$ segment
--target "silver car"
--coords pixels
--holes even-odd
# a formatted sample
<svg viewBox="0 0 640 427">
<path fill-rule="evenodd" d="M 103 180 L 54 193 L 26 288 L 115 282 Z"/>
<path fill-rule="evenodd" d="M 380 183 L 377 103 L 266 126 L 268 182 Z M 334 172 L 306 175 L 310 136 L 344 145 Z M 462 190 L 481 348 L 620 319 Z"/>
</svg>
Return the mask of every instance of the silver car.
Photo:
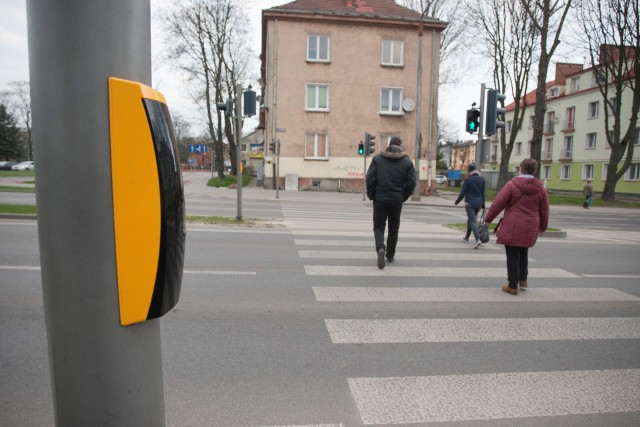
<svg viewBox="0 0 640 427">
<path fill-rule="evenodd" d="M 448 180 L 446 176 L 442 175 L 436 175 L 435 178 L 436 183 L 440 185 L 448 185 Z"/>
<path fill-rule="evenodd" d="M 14 171 L 29 171 L 34 170 L 34 162 L 32 161 L 24 161 L 22 162 L 17 164 L 13 166 L 11 170 Z"/>
</svg>

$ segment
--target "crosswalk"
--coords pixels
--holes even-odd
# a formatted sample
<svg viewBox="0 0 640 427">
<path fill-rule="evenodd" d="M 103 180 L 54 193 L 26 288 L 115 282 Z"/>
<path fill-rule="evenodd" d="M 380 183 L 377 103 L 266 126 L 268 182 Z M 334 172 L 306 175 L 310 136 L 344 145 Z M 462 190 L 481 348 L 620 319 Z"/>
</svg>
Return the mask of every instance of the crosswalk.
<svg viewBox="0 0 640 427">
<path fill-rule="evenodd" d="M 640 317 L 563 317 L 556 309 L 546 318 L 541 304 L 619 304 L 640 304 L 640 298 L 612 287 L 580 287 L 582 274 L 558 268 L 545 268 L 530 260 L 530 277 L 538 284 L 514 297 L 501 292 L 499 286 L 469 285 L 470 278 L 489 278 L 498 285 L 507 275 L 502 247 L 488 243 L 476 252 L 459 241 L 460 233 L 442 227 L 403 221 L 396 262 L 381 270 L 376 267 L 370 223 L 362 220 L 361 213 L 352 211 L 339 221 L 327 219 L 326 213 L 305 224 L 294 212 L 285 212 L 285 220 L 298 225 L 291 230 L 306 276 L 314 283 L 311 287 L 317 304 L 338 304 L 340 316 L 324 318 L 324 326 L 333 346 L 378 349 L 382 346 L 405 346 L 409 352 L 417 345 L 439 345 L 462 346 L 469 352 L 473 343 L 485 346 L 493 342 L 501 350 L 506 345 L 545 343 L 597 342 L 640 339 Z M 514 425 L 526 418 L 640 412 L 640 369 L 584 369 L 568 370 L 561 364 L 553 369 L 518 372 L 506 371 L 427 375 L 404 371 L 402 376 L 348 376 L 346 380 L 363 425 L 397 425 L 471 421 L 482 425 L 512 419 Z M 444 319 L 412 315 L 423 311 L 408 311 L 402 318 L 366 317 L 356 308 L 368 303 L 387 304 L 397 309 L 388 312 L 397 313 L 398 303 L 423 304 L 426 309 L 434 304 L 453 303 L 457 311 Z M 503 317 L 497 312 L 469 316 L 466 310 L 479 304 L 497 304 L 503 307 L 518 307 L 519 316 L 512 310 Z M 569 281 L 570 287 L 553 286 L 556 280 Z M 415 278 L 426 278 L 428 286 L 416 284 Z M 628 239 L 618 236 L 623 243 L 632 243 L 637 236 Z M 318 227 L 316 221 L 333 226 Z M 384 360 L 393 366 L 394 360 Z M 499 351 L 496 358 L 505 356 Z"/>
</svg>

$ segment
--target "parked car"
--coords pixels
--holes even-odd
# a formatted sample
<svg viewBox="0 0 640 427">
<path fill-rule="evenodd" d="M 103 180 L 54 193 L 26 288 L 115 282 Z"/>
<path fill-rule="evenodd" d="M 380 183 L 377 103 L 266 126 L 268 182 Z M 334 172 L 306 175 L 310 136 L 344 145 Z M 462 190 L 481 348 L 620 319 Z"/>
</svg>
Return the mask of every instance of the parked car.
<svg viewBox="0 0 640 427">
<path fill-rule="evenodd" d="M 12 170 L 12 166 L 17 165 L 17 162 L 9 161 L 1 161 L 0 164 L 0 170 Z"/>
<path fill-rule="evenodd" d="M 435 178 L 436 183 L 440 185 L 448 185 L 448 180 L 446 176 L 442 175 L 436 175 Z"/>
<path fill-rule="evenodd" d="M 20 163 L 13 166 L 12 166 L 11 170 L 16 171 L 29 171 L 34 169 L 34 162 L 32 161 L 24 161 Z"/>
</svg>

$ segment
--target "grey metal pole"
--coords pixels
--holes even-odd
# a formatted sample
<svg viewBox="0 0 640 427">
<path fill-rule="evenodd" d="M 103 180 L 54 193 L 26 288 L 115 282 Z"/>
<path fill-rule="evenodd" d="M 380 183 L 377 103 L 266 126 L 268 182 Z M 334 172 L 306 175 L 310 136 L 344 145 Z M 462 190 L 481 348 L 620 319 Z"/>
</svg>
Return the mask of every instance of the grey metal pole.
<svg viewBox="0 0 640 427">
<path fill-rule="evenodd" d="M 55 424 L 61 426 L 117 425 L 165 426 L 160 329 L 158 319 L 123 327 L 119 324 L 119 306 L 115 251 L 110 152 L 108 77 L 113 76 L 151 84 L 150 0 L 114 0 L 105 2 L 77 0 L 27 0 L 30 73 L 36 172 L 36 192 L 42 285 L 54 409 Z"/>
<path fill-rule="evenodd" d="M 486 84 L 482 82 L 481 86 L 480 103 L 480 121 L 478 129 L 478 136 L 476 145 L 475 156 L 475 161 L 477 170 L 481 170 L 481 152 L 483 141 L 483 137 L 485 116 L 485 98 Z"/>
<path fill-rule="evenodd" d="M 418 38 L 418 55 L 417 78 L 416 110 L 415 142 L 415 160 L 416 182 L 416 186 L 411 200 L 417 201 L 421 201 L 420 170 L 421 133 L 422 97 L 422 79 L 423 69 L 422 65 L 423 59 L 423 25 L 422 20 L 424 15 L 424 11 L 420 19 Z"/>
<path fill-rule="evenodd" d="M 237 218 L 238 220 L 242 219 L 242 174 L 241 170 L 242 162 L 241 138 L 242 130 L 242 84 L 236 84 L 236 101 L 235 105 L 236 125 L 235 137 L 236 141 L 236 161 L 237 183 L 236 182 L 237 190 Z"/>
<path fill-rule="evenodd" d="M 276 198 L 279 198 L 279 175 L 280 153 L 280 141 L 281 140 L 277 139 L 274 144 L 275 153 L 276 165 Z"/>
<path fill-rule="evenodd" d="M 365 149 L 363 153 L 364 166 L 363 167 L 364 172 L 363 173 L 363 189 L 362 200 L 365 201 L 366 187 L 366 176 L 367 172 L 366 165 L 366 159 L 367 155 L 368 147 L 365 146 Z M 364 140 L 366 141 L 366 131 L 365 134 Z"/>
</svg>

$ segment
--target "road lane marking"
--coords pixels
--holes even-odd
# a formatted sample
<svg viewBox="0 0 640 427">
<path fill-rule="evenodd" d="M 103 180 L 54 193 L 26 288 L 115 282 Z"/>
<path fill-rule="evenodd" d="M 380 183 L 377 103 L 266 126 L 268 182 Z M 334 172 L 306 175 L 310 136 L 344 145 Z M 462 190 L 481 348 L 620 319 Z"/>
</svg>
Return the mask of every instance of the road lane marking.
<svg viewBox="0 0 640 427">
<path fill-rule="evenodd" d="M 640 339 L 640 317 L 625 318 L 489 318 L 467 319 L 324 319 L 333 344 L 379 344 L 402 343 L 487 342 L 508 342 L 519 341 L 570 340 Z"/>
<path fill-rule="evenodd" d="M 588 278 L 625 278 L 640 279 L 640 275 L 603 275 L 587 274 L 583 274 L 583 277 Z"/>
<path fill-rule="evenodd" d="M 203 270 L 184 270 L 184 274 L 201 275 L 256 275 L 256 272 L 252 271 L 225 271 Z"/>
<path fill-rule="evenodd" d="M 372 248 L 376 248 L 373 240 L 332 240 L 310 239 L 294 239 L 294 244 L 300 246 L 338 246 L 342 247 L 367 246 Z M 400 254 L 404 248 L 429 248 L 446 249 L 471 250 L 474 246 L 460 242 L 461 243 L 449 243 L 430 241 L 432 242 L 420 242 L 403 240 L 402 242 L 398 244 L 398 254 Z M 480 251 L 489 250 L 503 250 L 503 247 L 490 244 L 483 244 L 480 249 Z M 474 253 L 479 252 L 477 249 Z"/>
<path fill-rule="evenodd" d="M 506 267 L 489 267 L 485 268 L 475 267 L 407 267 L 397 268 L 389 267 L 381 270 L 374 266 L 370 267 L 366 266 L 345 266 L 323 265 L 304 265 L 306 275 L 317 276 L 370 276 L 393 277 L 459 277 L 506 278 L 507 274 Z M 562 269 L 552 268 L 529 268 L 529 278 L 581 278 L 581 276 L 571 273 Z"/>
<path fill-rule="evenodd" d="M 501 254 L 484 254 L 477 251 L 466 253 L 431 253 L 409 252 L 402 252 L 398 256 L 405 260 L 442 260 L 459 261 L 463 260 L 476 261 L 497 261 L 505 263 L 505 255 Z M 301 258 L 330 259 L 375 259 L 375 251 L 323 251 L 299 250 L 298 253 Z M 530 262 L 536 262 L 532 259 L 529 259 Z"/>
<path fill-rule="evenodd" d="M 622 301 L 639 302 L 640 297 L 635 296 L 613 288 L 542 288 L 534 287 L 530 290 L 519 293 L 517 299 L 501 291 L 498 287 L 482 288 L 439 287 L 435 288 L 421 287 L 330 287 L 312 287 L 317 301 L 326 302 L 511 302 L 549 302 Z"/>
<path fill-rule="evenodd" d="M 557 416 L 583 414 L 595 414 L 640 411 L 640 369 L 614 369 L 612 370 L 536 372 L 409 377 L 365 378 L 349 378 L 348 382 L 364 425 L 442 422 Z"/>
</svg>

